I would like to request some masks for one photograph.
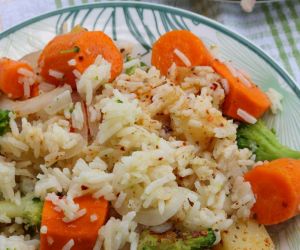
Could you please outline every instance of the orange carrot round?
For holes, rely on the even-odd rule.
[[[269,225],[283,222],[291,218],[299,213],[300,197],[300,160],[282,158],[256,167],[245,174],[245,180],[250,182],[254,193],[256,197],[256,202],[252,209],[254,216],[260,224]]]
[[[0,61],[0,90],[9,97],[13,99],[23,98],[24,94],[24,90],[23,85],[20,81],[21,77],[23,77],[18,71],[23,68],[32,72],[33,72],[33,69],[27,63],[19,61],[15,61],[7,58],[1,58]]]
[[[261,89],[248,79],[246,80],[249,82],[247,86],[237,77],[233,75],[228,66],[216,59],[212,61],[212,66],[217,73],[227,80],[229,89],[228,93],[226,94],[225,101],[223,105],[223,113],[232,118],[243,121],[242,117],[238,116],[238,109],[242,109],[252,116],[256,118],[260,117],[269,109],[270,105],[270,101],[266,95]]]
[[[191,32],[186,30],[175,30],[167,33],[162,36],[153,44],[152,53],[152,65],[159,69],[163,75],[167,75],[169,69],[174,62],[178,66],[186,66],[179,56],[173,51],[177,50],[183,53],[191,63],[190,67],[191,66],[204,65],[210,65],[212,57],[208,50],[205,46],[203,42],[195,35]]]
[[[41,75],[45,80],[45,81],[56,85],[60,85],[66,83],[75,88],[75,76],[73,71],[78,70],[81,74],[89,66],[94,63],[95,60],[98,55],[102,55],[104,59],[112,64],[111,71],[111,80],[112,80],[121,73],[123,65],[123,59],[121,54],[111,39],[104,33],[100,31],[79,31],[81,32],[70,33],[57,36],[46,45],[39,58],[38,63],[41,70]],[[58,75],[54,73],[54,75],[49,71],[62,73]],[[75,65],[69,62],[73,59],[75,60]]]
[[[75,243],[71,250],[92,250],[95,244],[97,237],[99,228],[105,223],[109,207],[109,203],[103,198],[95,199],[88,195],[74,199],[75,203],[78,203],[81,209],[85,208],[87,213],[83,216],[72,222],[66,223],[62,220],[64,216],[63,212],[58,212],[54,210],[54,206],[51,201],[45,201],[43,210],[41,226],[47,226],[47,233],[40,235],[40,250],[62,249],[64,245],[72,239],[73,239]],[[96,220],[92,221],[90,216],[96,216]]]

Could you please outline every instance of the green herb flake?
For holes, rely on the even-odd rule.
[[[125,72],[126,74],[130,75],[134,74],[137,67],[137,65],[135,65],[131,67],[126,69]]]
[[[119,103],[123,103],[123,101],[119,99],[117,99],[116,102]]]
[[[4,135],[4,134],[10,130],[9,122],[10,118],[9,117],[9,112],[11,111],[5,110],[0,110],[0,136]]]
[[[134,59],[135,58],[133,58],[130,56],[126,56],[125,61],[126,62],[128,62]]]
[[[81,50],[80,49],[78,46],[74,46],[74,48],[65,50],[61,50],[60,53],[63,54],[73,53],[77,53]]]
[[[142,62],[140,64],[141,67],[147,67],[148,65],[146,63]]]

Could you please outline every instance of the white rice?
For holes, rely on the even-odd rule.
[[[238,76],[238,74],[237,70],[231,62],[227,62],[223,63],[225,64],[232,75],[237,78]]]
[[[48,71],[49,76],[51,76],[57,79],[62,79],[64,75],[63,73],[52,69],[49,69],[49,73]]]
[[[221,82],[223,88],[225,92],[225,94],[229,94],[230,89],[229,84],[227,79],[222,79]]]
[[[77,63],[75,59],[72,59],[68,61],[68,65],[71,66],[76,66]]]
[[[105,250],[116,249],[122,249],[128,241],[131,245],[130,249],[134,250],[137,249],[138,241],[138,235],[135,231],[137,226],[137,222],[134,222],[135,212],[131,212],[124,216],[123,216],[122,220],[116,219],[112,217],[100,230],[99,235],[99,239],[103,246]]]
[[[127,194],[123,192],[121,192],[118,197],[114,205],[115,208],[117,209],[121,207],[126,198]]]
[[[37,240],[25,240],[24,236],[14,236],[6,237],[2,235],[0,235],[0,249],[6,250],[8,249],[27,250],[37,250],[39,246],[39,241]]]
[[[72,239],[71,239],[63,246],[62,250],[71,250],[72,248],[75,244],[74,240]]]
[[[96,214],[92,214],[90,217],[90,221],[93,222],[97,221],[98,220],[98,216]]]
[[[25,68],[19,68],[17,72],[22,75],[26,77],[30,77],[34,78],[35,76],[33,72]]]
[[[6,162],[1,156],[0,161],[0,191],[4,198],[4,199],[9,200],[15,203],[17,198],[15,193],[14,190],[16,186],[15,177],[15,163],[13,162]],[[2,217],[5,218],[5,217],[6,216]],[[2,219],[5,220],[7,219]]]
[[[78,93],[79,93],[84,100],[85,100],[87,105],[91,105],[93,97],[95,91],[101,86],[109,81],[111,74],[111,64],[106,61],[100,54],[96,59],[94,64],[90,65],[85,71],[77,82],[76,84]]]
[[[27,82],[23,82],[24,96],[25,98],[29,98],[30,96],[30,86]]]
[[[30,87],[36,82],[36,78],[35,74],[31,71],[25,68],[19,68],[17,72],[23,77],[19,77],[19,83],[21,83],[23,85],[24,95],[25,98],[29,98],[30,96]]]
[[[237,115],[241,118],[246,122],[251,124],[255,124],[257,121],[257,119],[244,110],[239,108],[237,111]]]
[[[243,84],[247,87],[249,88],[252,87],[252,83],[246,78],[240,70],[236,69],[238,76],[238,78],[241,82]]]
[[[78,204],[74,203],[72,197],[68,196],[64,198],[60,199],[56,194],[52,193],[46,196],[46,200],[47,200],[51,201],[54,205],[62,211],[64,212],[65,216],[63,219],[64,222],[69,223],[78,219],[86,214],[86,210],[85,208],[81,209],[80,208]]]
[[[99,55],[95,61],[82,75],[77,71],[77,86],[80,96],[71,95],[71,89],[54,90],[43,95],[48,100],[40,106],[40,100],[30,109],[35,119],[11,112],[9,125],[12,130],[0,137],[0,152],[4,157],[0,162],[0,192],[4,199],[20,204],[20,193],[33,192],[37,196],[51,201],[54,205],[54,210],[64,214],[63,219],[64,223],[70,223],[87,214],[87,210],[75,202],[77,197],[89,195],[96,199],[103,198],[111,202],[113,208],[123,219],[117,219],[112,216],[100,230],[94,249],[121,249],[128,244],[132,250],[137,248],[139,236],[138,226],[147,227],[156,232],[164,232],[171,228],[175,223],[189,230],[199,230],[199,228],[212,228],[218,230],[226,230],[237,219],[248,219],[255,200],[249,183],[245,182],[243,177],[248,168],[254,164],[254,157],[248,149],[238,149],[236,142],[236,133],[237,125],[223,116],[221,109],[225,96],[229,91],[228,83],[209,67],[200,66],[183,69],[173,64],[166,79],[154,66],[146,71],[138,67],[132,75],[121,74],[115,81],[109,84],[111,65]],[[240,109],[238,113],[244,121],[253,122],[253,116]],[[83,138],[87,122],[92,136],[87,141]],[[13,232],[23,229],[16,223],[6,228]],[[63,249],[72,249],[76,239],[70,239]],[[10,219],[4,213],[0,219],[3,223],[11,223]],[[96,213],[88,216],[91,223],[98,220]],[[47,228],[42,225],[41,233],[49,234]],[[47,237],[49,245],[53,244],[55,238]],[[87,104],[86,112],[81,97]],[[178,57],[182,56],[179,52],[174,52]],[[40,108],[35,107],[38,102]],[[177,79],[183,79],[180,83]]]
[[[84,115],[82,109],[82,104],[79,102],[76,103],[71,116],[72,118],[72,124],[73,128],[76,128],[80,130],[83,128],[84,122]]]
[[[283,97],[279,92],[272,88],[269,88],[266,94],[268,97],[271,103],[271,110],[273,114],[277,114],[279,112],[283,110],[282,102],[283,98]]]
[[[191,63],[189,59],[184,53],[177,49],[175,49],[174,52],[179,59],[183,62],[185,66],[190,67],[191,65]]]
[[[43,225],[42,227],[41,225],[40,232],[42,234],[47,234],[47,229],[48,231],[47,226]]]

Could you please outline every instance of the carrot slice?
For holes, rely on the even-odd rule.
[[[253,212],[258,222],[265,225],[270,225],[283,222],[291,218],[299,213],[300,197],[300,160],[282,158],[254,168],[252,170],[245,174],[245,180],[250,182],[254,193],[256,196],[256,202],[252,209]]]
[[[41,70],[41,75],[45,80],[45,81],[56,85],[60,85],[66,83],[70,85],[74,88],[76,87],[75,81],[75,77],[73,70],[78,70],[81,74],[89,66],[94,63],[95,60],[98,55],[102,55],[104,59],[112,64],[111,71],[111,80],[112,80],[121,73],[123,65],[123,59],[120,52],[111,39],[104,33],[100,31],[82,31],[70,33],[57,36],[46,45],[39,58],[39,66]],[[70,60],[75,59],[76,63],[75,65],[69,65]],[[49,71],[62,73],[58,75],[49,73]]]
[[[174,51],[177,50],[182,53],[189,60],[191,64],[190,66],[205,65],[209,65],[212,60],[212,57],[208,50],[205,46],[203,42],[195,35],[191,32],[186,30],[177,30],[168,32],[162,36],[153,44],[152,53],[152,65],[159,69],[163,75],[167,75],[169,69],[174,62],[178,66],[186,66],[182,60]]]
[[[99,228],[105,223],[108,211],[109,203],[104,198],[96,199],[86,195],[75,199],[75,203],[78,203],[81,209],[86,208],[86,214],[73,222],[65,223],[62,219],[64,216],[62,212],[58,212],[54,210],[54,206],[51,201],[45,201],[42,217],[42,221],[41,225],[47,227],[47,233],[40,235],[40,250],[62,249],[64,245],[73,239],[75,243],[71,250],[92,250],[95,244],[97,237]],[[91,215],[96,216],[97,220],[91,222]]]
[[[13,99],[17,99],[23,97],[24,95],[24,91],[23,84],[19,82],[21,77],[23,77],[19,72],[18,74],[19,69],[23,68],[32,72],[33,72],[33,69],[27,63],[19,61],[15,61],[7,58],[1,58],[0,61],[0,90],[4,93],[9,97]]]
[[[31,93],[31,97],[35,97],[39,95],[39,85],[38,84],[34,84],[33,86],[32,84]]]
[[[238,109],[242,109],[252,116],[258,118],[262,116],[266,110],[268,110],[270,106],[270,101],[266,95],[261,89],[248,79],[250,84],[246,85],[237,77],[233,75],[229,68],[223,63],[216,59],[212,61],[212,66],[216,72],[228,81],[229,91],[226,95],[225,101],[223,105],[223,113],[232,118],[243,121],[243,118],[237,114]]]

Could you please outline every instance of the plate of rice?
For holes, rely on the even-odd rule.
[[[214,21],[191,12],[156,4],[113,1],[71,7],[44,14],[0,33],[0,250],[62,250],[178,250],[299,249],[300,173],[300,127],[299,123],[300,89],[286,71],[259,48],[246,39]]]

